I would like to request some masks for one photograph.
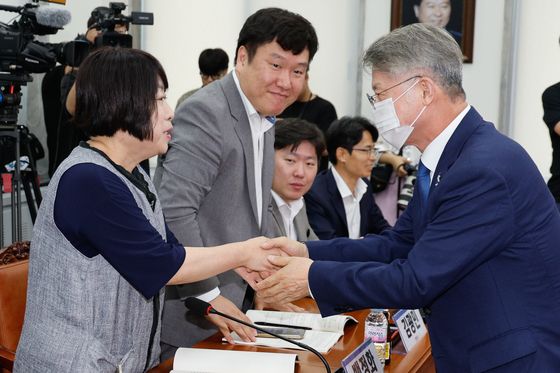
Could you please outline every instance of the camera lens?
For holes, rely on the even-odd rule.
[[[415,171],[415,167],[409,163],[407,163],[403,165],[404,169],[407,173],[409,175],[410,175]]]
[[[414,171],[408,176],[407,176],[401,189],[397,202],[399,209],[405,209],[408,205],[411,199],[413,194],[414,186],[416,179],[416,174]]]

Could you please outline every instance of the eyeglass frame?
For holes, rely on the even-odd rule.
[[[410,77],[405,80],[398,83],[377,93],[374,93],[374,95],[370,95],[366,92],[366,96],[371,105],[375,108],[375,103],[380,101],[382,101],[378,99],[379,95],[380,95],[388,91],[405,83],[413,79],[418,78],[422,78],[422,76],[420,75],[416,75],[411,77]]]
[[[363,152],[367,152],[370,157],[373,155],[376,159],[378,157],[379,151],[375,148],[359,148],[353,147],[352,150],[355,150]]]

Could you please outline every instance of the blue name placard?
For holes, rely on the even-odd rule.
[[[345,373],[369,373],[382,372],[385,370],[376,353],[375,348],[371,339],[367,339],[346,357],[342,361],[342,366]]]

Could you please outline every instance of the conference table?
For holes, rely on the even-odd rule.
[[[394,347],[390,363],[385,366],[385,372],[392,373],[406,373],[410,372],[423,373],[435,373],[435,367],[431,354],[431,347],[427,333],[417,343],[410,352],[404,354],[404,348],[400,342]],[[222,342],[221,333],[217,333],[196,344],[195,348],[212,349],[290,353],[294,353],[298,355],[295,368],[295,373],[325,373],[325,367],[317,356],[308,351],[292,349],[281,349],[258,346],[249,346],[233,345]],[[358,323],[347,322],[345,329],[345,334],[329,352],[324,355],[330,366],[333,373],[342,366],[340,361],[364,341],[364,321],[370,310],[360,310],[347,313],[357,319]],[[148,373],[167,373],[172,369],[173,363],[172,359],[167,359]],[[319,313],[315,303],[311,298],[306,298],[295,303],[311,312]]]

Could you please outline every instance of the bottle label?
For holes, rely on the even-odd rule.
[[[366,325],[366,329],[365,334],[366,339],[370,339],[375,343],[382,343],[386,342],[387,338],[387,332],[386,327],[382,326],[373,326],[367,327]]]

